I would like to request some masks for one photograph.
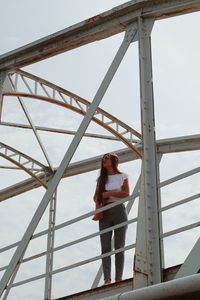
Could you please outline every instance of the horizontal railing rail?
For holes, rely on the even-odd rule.
[[[161,233],[161,238],[163,238],[179,233],[192,229],[196,227],[200,226],[200,221],[187,225],[183,226],[170,231],[166,232],[162,234]]]

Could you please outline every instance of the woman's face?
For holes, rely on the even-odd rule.
[[[112,163],[109,155],[105,155],[105,157],[103,157],[103,165],[106,169],[111,168],[112,168]]]

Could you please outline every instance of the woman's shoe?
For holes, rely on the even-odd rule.
[[[121,279],[116,279],[115,283],[116,282],[121,282],[123,280]]]
[[[111,283],[111,279],[109,278],[105,278],[104,281],[104,285],[110,284]]]

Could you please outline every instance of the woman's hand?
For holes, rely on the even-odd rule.
[[[110,192],[108,191],[106,191],[102,193],[104,199],[105,198],[109,198],[110,196]]]

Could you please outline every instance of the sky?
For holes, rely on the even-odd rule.
[[[200,130],[199,114],[200,110],[199,94],[200,44],[198,37],[200,33],[200,12],[154,22],[152,34],[152,56],[154,89],[156,138],[160,139],[199,134]],[[0,1],[3,12],[0,21],[0,55],[74,24],[125,2],[114,0],[89,0],[59,1],[45,0],[39,1],[10,0]],[[99,86],[123,39],[124,34],[122,33],[110,38],[84,46],[23,68],[25,70],[61,86],[91,102]],[[99,106],[141,132],[138,50],[138,43],[134,42],[129,48],[109,88]],[[39,188],[2,202],[0,206],[0,248],[20,240],[45,192],[44,188]],[[62,179],[58,188],[56,224],[64,222],[94,209],[93,198],[98,170],[85,174]],[[56,298],[89,289],[93,282],[101,262],[96,261],[54,276],[52,297]],[[25,103],[34,122],[37,125],[73,130],[77,130],[82,118],[69,111],[29,99],[24,99]],[[164,239],[165,259],[165,267],[169,267],[183,262],[199,236],[199,227]],[[8,144],[46,164],[44,157],[32,132],[28,130],[0,126],[1,141]],[[200,150],[164,155],[160,165],[160,182],[199,166],[200,160]],[[78,245],[56,252],[54,258],[54,268],[56,269],[100,254],[99,236]],[[199,198],[193,201],[163,213],[163,232],[199,221]],[[190,196],[199,192],[200,175],[196,174],[161,189],[161,200],[163,206]],[[71,162],[77,161],[120,149],[126,147],[120,142],[102,140],[84,137],[78,147]],[[50,157],[54,167],[58,167],[74,136],[52,133],[45,133],[40,131],[39,134]],[[57,231],[55,238],[55,246],[59,245],[88,234],[98,231],[98,223],[87,219]],[[44,279],[11,289],[8,300],[43,299]],[[15,98],[5,97],[2,120],[27,124],[22,110]],[[43,257],[21,266],[15,282],[43,273],[45,269],[45,259]],[[2,189],[28,177],[23,171],[0,169],[0,188]],[[139,161],[120,164],[119,169],[129,174],[129,184],[132,192],[142,167]],[[25,257],[45,250],[47,238],[41,237],[30,242]],[[134,249],[126,251],[123,279],[132,277],[132,269]],[[130,223],[127,233],[126,246],[135,242],[136,225]],[[48,227],[48,209],[37,226],[36,233]],[[0,255],[0,266],[8,264],[13,254],[13,250]],[[86,132],[106,134],[105,130],[91,123]],[[129,219],[137,216],[138,198],[137,198],[129,215]],[[114,256],[112,256],[112,277],[114,280]],[[0,165],[11,165],[6,161],[1,159]],[[81,279],[77,285],[77,277]]]

